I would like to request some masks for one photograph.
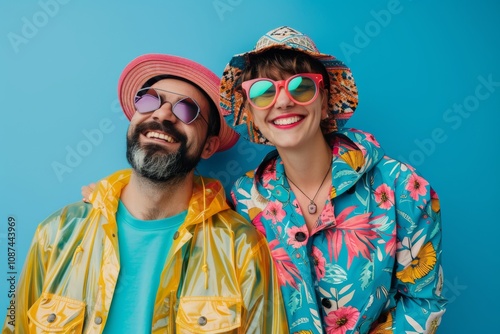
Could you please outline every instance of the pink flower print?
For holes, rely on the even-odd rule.
[[[267,166],[261,175],[261,181],[264,187],[268,188],[267,187],[271,181],[276,179],[276,170],[274,164]]]
[[[331,201],[328,201],[325,206],[321,213],[320,218],[321,225],[325,225],[327,224],[334,223],[335,221],[333,205],[332,205]]]
[[[334,145],[332,153],[333,153],[333,156],[339,156],[340,154],[340,149],[338,145]],[[337,144],[337,140],[335,143]]]
[[[367,141],[372,143],[374,146],[379,147],[380,147],[380,145],[373,135],[369,133],[365,132],[361,130],[355,129],[353,129],[353,132],[361,133],[361,134],[365,135]]]
[[[275,239],[269,242],[269,247],[271,251],[271,254],[275,267],[277,270],[279,285],[284,286],[289,285],[295,289],[299,289],[296,280],[300,280],[300,274],[298,269],[291,260],[283,247],[280,247],[279,241]]]
[[[294,226],[290,228],[287,229],[288,239],[287,243],[291,245],[295,248],[299,248],[306,245],[308,241],[308,230],[305,224],[304,226],[298,227]],[[299,232],[306,236],[303,240],[298,241],[296,236]]]
[[[295,199],[294,201],[293,199],[292,205],[294,206],[296,213],[302,215],[302,211],[300,207],[299,203],[297,199]]]
[[[325,270],[326,260],[322,253],[320,249],[314,246],[312,248],[312,258],[314,262],[316,274],[316,277],[318,280],[323,278],[325,274]]]
[[[375,193],[375,199],[380,208],[385,209],[390,209],[394,204],[394,192],[388,185],[384,183],[376,188]]]
[[[283,209],[282,207],[282,203],[275,201],[277,202],[269,202],[263,212],[263,217],[270,220],[275,224],[278,222],[281,222],[286,215],[286,213]]]
[[[273,180],[273,175],[270,173],[265,173],[261,175],[261,181],[264,187],[268,187],[269,183]]]
[[[262,210],[252,221],[252,223],[259,232],[266,236],[266,233],[264,225],[263,225],[261,217],[262,217]]]
[[[354,257],[360,255],[367,259],[371,258],[370,250],[376,250],[374,244],[380,236],[377,232],[378,224],[373,224],[372,221],[379,219],[382,215],[371,217],[372,213],[355,214],[350,218],[346,218],[356,209],[355,205],[344,209],[336,218],[336,228],[332,229],[326,229],[325,234],[327,239],[330,258],[332,260],[332,251],[336,262],[344,244],[348,252],[348,260],[347,267],[349,268]]]
[[[407,184],[405,189],[410,191],[410,195],[414,200],[418,200],[419,196],[423,196],[426,195],[427,191],[426,186],[430,184],[423,178],[414,173],[410,176],[410,177]]]
[[[431,207],[434,212],[439,212],[440,210],[440,202],[437,193],[431,188],[430,192],[431,198]]]
[[[378,142],[374,137],[372,134],[365,133],[366,135],[366,139],[367,141],[372,143],[375,146],[379,148],[380,148],[380,144]]]
[[[385,250],[388,255],[392,257],[394,257],[396,251],[397,245],[396,240],[397,242],[396,229],[396,225],[394,225],[394,229],[393,227],[391,234],[390,232],[390,238],[386,243]]]
[[[356,308],[349,306],[345,307],[342,307],[336,310],[329,312],[327,316],[325,321],[326,325],[326,334],[344,334],[348,331],[354,328],[358,320],[360,313]]]

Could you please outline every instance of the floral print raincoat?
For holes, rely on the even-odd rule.
[[[429,183],[410,166],[385,156],[384,152],[372,135],[353,129],[344,129],[328,138],[333,151],[331,193],[313,231],[309,232],[295,196],[285,176],[282,161],[276,151],[269,153],[257,169],[238,179],[230,193],[237,211],[251,221],[267,238],[277,270],[291,333],[434,333],[445,310],[446,299],[441,295],[443,283],[441,260],[441,228],[439,199]]]

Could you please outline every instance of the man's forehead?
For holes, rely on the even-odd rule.
[[[204,98],[202,91],[195,85],[185,81],[174,78],[166,78],[168,79],[163,79],[156,82],[151,87],[164,89],[181,94],[183,94],[194,97],[193,94],[196,94]]]

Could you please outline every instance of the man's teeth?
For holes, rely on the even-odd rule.
[[[147,138],[156,138],[164,140],[170,143],[174,143],[175,142],[173,138],[164,134],[155,132],[148,132],[146,135]]]
[[[298,122],[301,118],[297,116],[295,116],[293,117],[287,118],[283,118],[275,120],[274,119],[274,124],[279,125],[287,125]]]

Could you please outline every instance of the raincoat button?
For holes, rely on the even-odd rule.
[[[95,324],[100,325],[102,322],[102,317],[100,316],[96,316],[94,320]]]
[[[331,308],[332,304],[330,300],[326,298],[323,298],[321,302],[323,306],[327,308]]]
[[[198,324],[201,326],[203,326],[207,324],[207,318],[203,316],[201,316],[198,320]]]
[[[176,231],[173,236],[173,239],[176,240],[179,236],[179,232],[177,231]]]
[[[47,320],[49,323],[53,323],[55,321],[56,317],[57,316],[53,313],[52,312],[49,316],[48,314]]]
[[[297,232],[295,235],[295,237],[296,241],[301,242],[305,241],[306,240],[306,236],[305,233],[301,232]]]

